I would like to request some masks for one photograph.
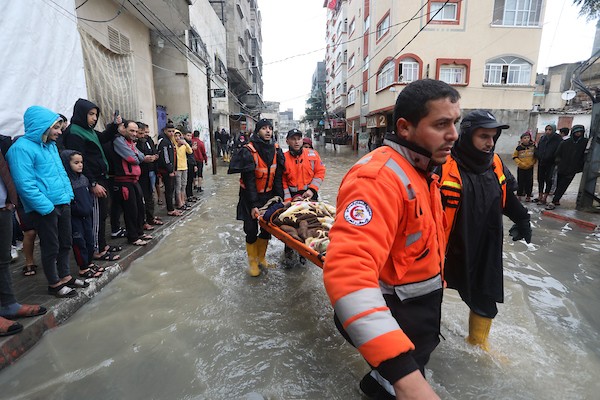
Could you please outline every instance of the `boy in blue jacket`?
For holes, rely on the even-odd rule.
[[[30,106],[24,114],[25,134],[12,145],[7,154],[7,158],[15,186],[25,210],[30,216],[40,239],[40,246],[43,269],[48,282],[48,293],[60,297],[74,297],[78,293],[72,289],[90,286],[85,281],[71,277],[69,267],[69,252],[72,244],[71,231],[71,216],[70,203],[74,196],[72,188],[60,158],[55,141],[61,133],[62,122],[58,114],[46,108],[38,106]]]

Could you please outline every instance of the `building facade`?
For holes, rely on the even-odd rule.
[[[263,75],[261,16],[258,7],[257,0],[240,0],[238,1],[225,1],[211,2],[212,7],[226,28],[227,56],[227,72],[229,96],[230,126],[233,131],[250,131],[254,129],[254,123],[261,113],[263,105]]]
[[[502,0],[424,0],[420,1],[400,0],[380,0],[376,2],[367,0],[326,2],[324,6],[336,5],[328,10],[327,56],[326,54],[328,108],[336,109],[335,96],[340,83],[334,62],[342,52],[342,60],[346,59],[345,98],[346,131],[364,144],[366,137],[376,137],[393,130],[392,114],[396,96],[409,82],[424,78],[440,79],[454,86],[461,95],[461,108],[466,111],[478,108],[490,109],[496,116],[511,125],[510,133],[502,137],[513,142],[512,131],[516,137],[531,124],[530,115],[542,29],[542,19],[545,5],[543,0],[517,0],[510,2]],[[340,34],[346,40],[338,41],[340,20],[348,32]]]

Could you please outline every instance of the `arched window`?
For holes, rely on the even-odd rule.
[[[377,76],[377,89],[382,89],[386,87],[391,85],[394,81],[395,64],[394,60],[390,60],[381,68]]]
[[[531,81],[532,64],[522,58],[511,56],[505,56],[490,60],[486,63],[484,81],[485,84],[496,85],[529,85]]]

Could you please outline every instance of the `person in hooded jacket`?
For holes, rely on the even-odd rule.
[[[251,137],[249,143],[242,148],[232,159],[228,170],[228,174],[241,173],[240,182],[239,201],[237,205],[237,220],[243,221],[243,227],[246,237],[246,247],[249,263],[249,274],[254,277],[260,275],[260,267],[272,267],[273,265],[267,262],[265,256],[271,234],[261,229],[259,234],[258,219],[260,215],[259,208],[265,205],[269,200],[275,196],[283,197],[283,189],[282,178],[285,167],[285,158],[278,144],[271,143],[273,131],[272,123],[266,119],[261,119],[256,125],[254,133]]]
[[[531,200],[540,205],[546,205],[547,198],[551,191],[555,164],[555,157],[556,151],[562,140],[561,136],[556,133],[556,125],[552,124],[548,124],[545,128],[545,132],[539,141],[536,148],[535,156],[538,161],[538,174],[537,176],[539,189],[538,198]]]
[[[571,130],[571,137],[562,141],[558,147],[555,155],[555,159],[557,171],[557,179],[556,190],[552,202],[547,205],[546,209],[551,210],[560,205],[560,200],[577,173],[583,171],[585,156],[585,151],[587,147],[588,139],[584,137],[585,129],[583,125],[574,125]]]
[[[79,98],[75,103],[71,123],[64,132],[63,141],[65,148],[80,152],[85,160],[83,172],[90,182],[92,194],[94,195],[94,212],[93,216],[94,236],[96,250],[94,258],[112,261],[119,257],[110,254],[110,248],[107,244],[106,237],[106,219],[108,215],[108,197],[110,185],[108,179],[109,164],[103,149],[103,144],[107,142],[106,133],[100,133],[94,129],[100,115],[100,108],[89,100]]]
[[[503,302],[503,275],[502,256],[503,234],[503,214],[509,217],[515,224],[510,231],[513,240],[525,239],[529,244],[532,233],[528,211],[519,201],[514,193],[516,181],[494,151],[495,145],[503,129],[509,129],[508,125],[500,124],[488,110],[476,110],[467,114],[461,122],[459,139],[454,145],[448,162],[442,166],[441,179],[442,200],[447,224],[445,232],[448,240],[445,267],[445,279],[448,288],[456,289],[470,309],[468,342],[487,350],[489,330],[493,319],[498,312],[497,303]]]
[[[72,244],[70,203],[74,196],[71,185],[60,158],[55,142],[61,132],[61,122],[58,114],[46,108],[38,106],[30,106],[24,114],[25,135],[11,146],[7,154],[7,159],[16,189],[25,210],[31,217],[40,240],[40,247],[43,269],[48,282],[48,293],[60,297],[74,297],[78,293],[72,289],[90,286],[86,282],[71,276],[69,265],[69,254]]]

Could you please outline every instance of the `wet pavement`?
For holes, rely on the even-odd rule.
[[[214,181],[223,177],[226,172],[224,165],[221,165],[216,176],[207,176],[204,185],[205,190],[200,196],[200,201],[194,204],[192,209],[180,217],[168,217],[164,206],[159,206],[157,215],[163,218],[165,224],[150,232],[155,238],[150,244],[144,247],[126,246],[126,239],[110,240],[111,245],[121,245],[125,248],[120,253],[121,259],[116,262],[97,262],[100,266],[109,267],[101,278],[92,280],[88,288],[78,290],[79,296],[73,299],[58,299],[47,294],[47,283],[40,265],[35,276],[26,277],[21,274],[25,259],[22,254],[11,265],[13,284],[17,299],[21,303],[44,305],[49,311],[46,315],[34,318],[20,319],[25,328],[21,334],[0,338],[0,369],[8,366],[30,349],[41,339],[45,332],[59,325],[75,314],[77,310],[98,294],[116,277],[127,269],[131,263],[150,251],[161,239],[169,235],[175,227],[197,212],[207,198],[212,195]],[[592,230],[600,230],[600,213],[582,212],[575,210],[575,201],[578,184],[578,175],[561,202],[561,206],[551,211],[544,210],[543,207],[531,203],[526,204],[532,213],[541,213],[541,218],[546,217],[557,219],[576,224],[585,229]],[[326,201],[335,204],[335,196],[330,196]],[[36,260],[39,260],[39,246],[36,245]],[[76,272],[75,262],[71,262],[72,268]]]

